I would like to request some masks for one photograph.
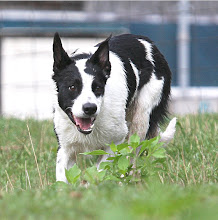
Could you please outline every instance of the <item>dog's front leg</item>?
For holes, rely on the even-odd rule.
[[[76,161],[75,152],[74,153],[66,151],[64,148],[60,148],[58,151],[57,155],[56,170],[56,181],[62,181],[66,183],[68,183],[65,173],[65,169],[68,169],[72,167]]]

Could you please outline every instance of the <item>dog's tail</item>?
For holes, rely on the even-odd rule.
[[[177,119],[175,116],[170,122],[165,131],[164,132],[160,132],[160,142],[169,143],[174,137],[176,129],[176,123]]]

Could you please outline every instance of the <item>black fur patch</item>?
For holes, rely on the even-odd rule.
[[[77,60],[83,59],[87,59],[91,57],[91,54],[87,53],[80,53],[82,54],[78,54],[74,56],[73,54],[72,58],[76,61]]]
[[[130,102],[131,101],[136,90],[137,89],[140,90],[144,84],[145,85],[148,82],[151,76],[151,74],[153,70],[153,66],[150,61],[149,61],[145,59],[146,55],[146,52],[144,47],[138,40],[138,39],[142,39],[147,41],[150,43],[152,43],[148,38],[141,36],[134,35],[128,34],[112,37],[110,41],[109,42],[109,46],[110,50],[118,55],[124,64],[124,67],[126,71],[127,79],[127,83],[129,91],[127,102],[127,107]],[[139,86],[140,87],[136,88],[136,77],[130,63],[130,61],[134,64],[139,71],[140,73],[140,77]]]
[[[58,94],[58,100],[59,104],[63,111],[67,112],[66,111],[67,108],[72,106],[72,104],[73,100],[77,98],[81,92],[82,90],[83,85],[82,84],[82,79],[78,70],[74,63],[69,65],[65,68],[65,69],[53,75],[53,78],[56,83]],[[72,87],[73,85],[74,89],[72,91]]]

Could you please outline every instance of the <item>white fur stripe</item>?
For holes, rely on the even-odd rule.
[[[136,82],[136,86],[134,94],[132,98],[132,102],[134,100],[137,94],[139,83],[140,78],[139,77],[140,72],[132,62],[129,58],[130,65],[132,66],[133,71],[135,75]]]
[[[140,39],[137,40],[142,44],[143,44],[144,48],[145,46],[146,52],[146,59],[150,61],[154,67],[154,61],[152,51],[152,44],[144,40]]]
[[[92,85],[94,78],[94,76],[86,73],[84,71],[86,67],[86,65],[87,59],[83,59],[76,61],[76,62],[75,66],[78,68],[80,75],[82,79],[82,89],[81,93],[74,101],[74,103],[72,107],[72,113],[77,117],[84,117],[83,105],[86,103],[92,103],[96,104],[97,108],[97,112],[95,113],[99,113],[100,109],[101,99],[103,98],[99,97],[96,97],[92,90]]]
[[[153,108],[159,104],[161,100],[163,85],[164,85],[164,81],[163,76],[161,79],[157,79],[157,78],[153,72],[148,83],[143,86],[139,94],[139,98],[138,96],[139,101],[144,107],[147,111],[149,113],[149,115]]]

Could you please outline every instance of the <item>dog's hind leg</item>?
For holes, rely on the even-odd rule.
[[[141,141],[142,141],[145,139],[149,126],[149,113],[147,112],[146,111],[143,106],[139,106],[141,105],[137,103],[137,105],[136,102],[132,110],[134,111],[131,114],[132,119],[130,123],[129,122],[129,126],[128,141],[131,136],[131,135],[136,134],[139,136]],[[138,147],[136,151],[137,155],[139,153],[140,149],[140,147]],[[133,160],[132,162],[134,163]]]
[[[151,111],[145,103],[141,101],[142,97],[138,96],[134,102],[135,103],[132,103],[127,112],[127,116],[126,118],[129,130],[127,139],[128,139],[132,136],[130,135],[136,134],[139,136],[141,141],[145,139],[149,128],[150,113]]]
[[[143,108],[137,108],[137,106],[132,117],[132,122],[130,126],[129,127],[129,131],[128,138],[130,138],[130,136],[136,133],[140,137],[141,141],[144,140],[147,134],[149,127],[149,122],[150,116],[147,114],[143,113]],[[173,138],[175,134],[176,128],[176,123],[177,119],[175,116],[170,122],[164,132],[160,132],[162,131],[159,129],[158,123],[154,128],[153,126],[152,132],[149,133],[149,136],[146,137],[150,139],[158,135],[160,135],[160,142],[164,142],[166,144],[170,142]]]
[[[147,134],[150,129],[150,121],[152,112],[154,108],[158,106],[162,99],[162,93],[164,81],[163,78],[159,79],[152,73],[151,77],[148,83],[144,85],[138,93],[133,103],[131,104],[127,113],[127,119],[129,126],[129,138],[132,134],[137,133],[139,137],[143,140],[146,138]],[[158,122],[155,122],[155,131],[157,128]]]
[[[128,138],[127,136],[128,140],[131,136],[132,135],[136,133],[140,138],[142,140],[144,140],[146,136],[149,126],[149,114],[148,110],[144,109],[146,108],[136,101],[134,106],[130,109],[130,112],[128,112],[127,118],[129,127]],[[130,118],[132,119],[128,120]]]

